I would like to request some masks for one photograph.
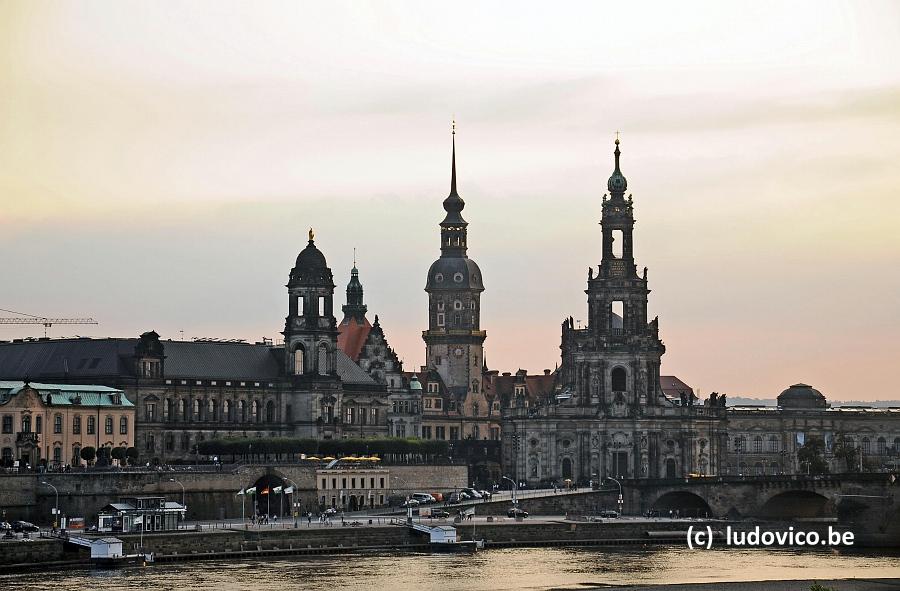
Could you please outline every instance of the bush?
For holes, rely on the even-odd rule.
[[[111,454],[112,458],[120,462],[125,459],[126,455],[126,449],[123,447],[116,447],[112,449]]]

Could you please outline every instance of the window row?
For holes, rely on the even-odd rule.
[[[190,401],[183,399],[174,400],[166,399],[162,405],[162,420],[166,422],[216,422],[257,423],[264,422],[271,423],[277,420],[275,403],[271,400],[266,402],[264,407],[260,401],[254,400],[249,402],[242,400],[236,401],[226,400],[220,404],[216,399],[194,399]],[[157,418],[157,402],[145,402],[144,415],[148,422],[155,422]]]

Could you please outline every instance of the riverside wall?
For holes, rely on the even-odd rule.
[[[7,521],[24,520],[41,525],[50,525],[57,496],[52,488],[40,483],[44,480],[57,488],[60,513],[69,516],[84,517],[88,524],[94,524],[99,510],[106,505],[128,496],[165,496],[168,500],[180,502],[183,496],[188,508],[187,520],[218,520],[240,518],[242,514],[242,497],[235,495],[239,490],[256,485],[263,478],[275,478],[290,482],[296,489],[295,500],[312,510],[316,503],[315,472],[318,467],[293,464],[248,465],[220,471],[207,469],[168,471],[84,472],[8,475],[0,475],[0,511],[6,511]],[[468,470],[466,465],[401,465],[386,467],[395,491],[399,494],[421,490],[428,491],[452,490],[467,485]]]

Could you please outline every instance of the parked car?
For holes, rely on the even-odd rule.
[[[410,508],[417,507],[421,504],[418,500],[411,498],[407,500],[400,506],[404,508]]]
[[[3,521],[4,522],[0,522],[0,531],[5,531],[10,530],[12,529],[12,525],[10,523]]]
[[[518,517],[524,518],[529,516],[528,512],[524,510],[517,507],[511,507],[507,512],[507,516],[511,518],[520,518]]]
[[[16,533],[29,532],[38,532],[39,528],[32,523],[24,521],[16,521],[13,525],[13,529]]]
[[[431,495],[435,500],[437,502],[443,502],[445,499],[443,494],[438,492],[432,492]]]
[[[471,495],[464,491],[460,491],[458,494],[460,499],[463,500],[471,500],[473,497]]]
[[[604,510],[600,511],[599,516],[603,518],[617,518],[619,517],[619,513],[617,511],[613,510]]]
[[[446,499],[446,503],[451,505],[458,504],[463,500],[459,493],[454,492],[448,495]]]
[[[482,495],[480,492],[473,488],[466,488],[461,491],[473,499],[481,499]]]
[[[431,511],[430,517],[433,518],[448,518],[450,517],[450,513],[444,510],[440,510],[436,509]]]
[[[412,494],[411,498],[419,502],[419,504],[428,504],[436,502],[436,499],[432,495],[427,493],[418,492]]]
[[[332,516],[337,514],[338,512],[336,508],[334,507],[328,507],[323,513],[327,516]]]
[[[488,500],[492,498],[492,493],[489,491],[485,490],[481,490],[479,491],[484,499],[488,499]]]

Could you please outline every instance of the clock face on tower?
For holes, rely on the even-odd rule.
[[[464,352],[462,348],[458,347],[454,349],[453,354],[458,358],[462,357]]]

